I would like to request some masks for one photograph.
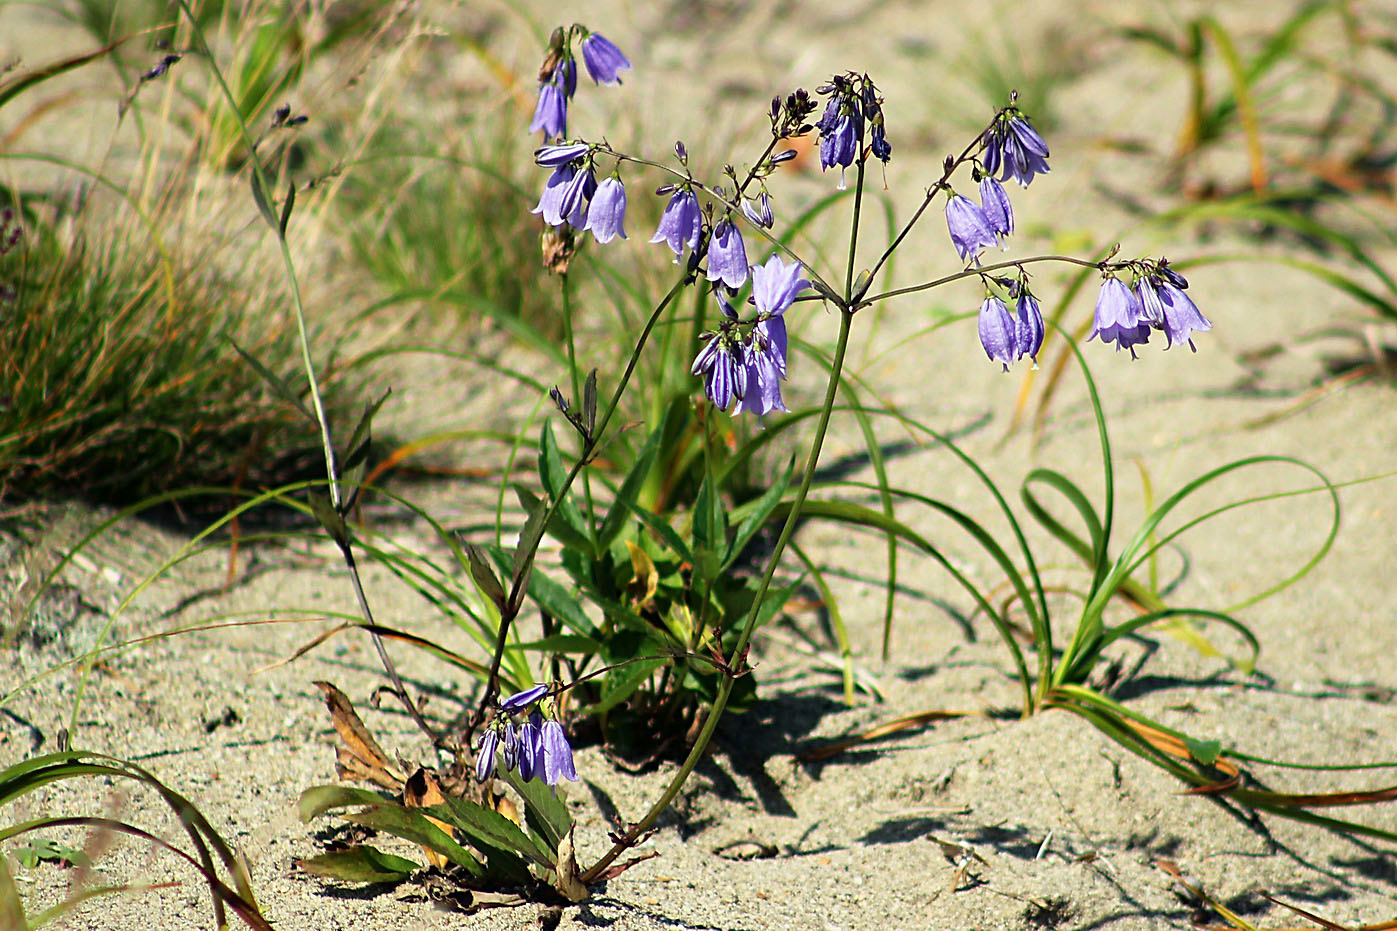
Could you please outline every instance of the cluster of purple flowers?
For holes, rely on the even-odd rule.
[[[581,47],[584,66],[596,84],[620,84],[619,72],[631,69],[631,62],[614,44],[598,33],[588,32],[584,27],[575,26],[568,32],[555,30],[548,55],[539,73],[539,95],[529,132],[543,131],[545,140],[563,139],[566,135],[568,101],[575,95],[577,84],[577,66],[569,45],[569,39],[575,33],[582,33]]]
[[[890,158],[891,146],[886,137],[881,95],[868,75],[849,74],[833,76],[829,84],[816,89],[829,97],[825,110],[816,126],[820,135],[820,158],[822,171],[838,165],[841,169],[839,189],[845,188],[844,171],[860,157],[860,147],[867,126],[871,154],[886,164]]]
[[[981,343],[990,360],[1000,362],[1007,373],[1010,364],[1028,355],[1035,366],[1037,354],[1043,342],[1045,327],[1039,303],[1029,290],[1025,280],[1005,281],[1001,279],[999,283],[1009,288],[1010,296],[1016,300],[1015,310],[1011,313],[1003,300],[990,293],[980,307],[978,318],[978,331]]]
[[[1048,173],[1048,148],[1026,117],[1012,107],[999,112],[981,137],[980,167],[975,173],[979,180],[980,203],[952,192],[946,207],[946,219],[951,239],[963,261],[977,261],[981,250],[1002,244],[1014,229],[1014,216],[1011,202],[1001,182],[1012,177],[1026,188],[1034,175]]]
[[[549,786],[555,786],[561,780],[578,781],[570,745],[560,723],[552,718],[545,718],[537,704],[549,693],[546,685],[538,685],[510,696],[499,704],[498,713],[492,726],[482,735],[477,753],[476,772],[478,780],[483,782],[494,774],[497,760],[504,770],[516,770],[523,781],[540,778]]]
[[[736,413],[753,413],[760,417],[772,411],[787,411],[780,394],[780,382],[786,378],[788,338],[783,314],[801,291],[809,287],[809,281],[801,277],[802,267],[798,261],[788,264],[774,254],[763,265],[751,267],[753,294],[751,300],[757,311],[755,318],[746,324],[747,336],[743,338],[744,325],[737,313],[717,290],[723,317],[716,331],[704,334],[706,344],[694,360],[691,372],[705,379],[705,393],[716,407],[725,411],[737,400]]]
[[[968,197],[952,193],[947,203],[945,211],[948,230],[953,244],[964,261],[977,260],[981,250],[1002,244],[1014,230],[1014,216],[1012,206],[1002,185],[991,176],[983,176],[979,185],[981,205]]]
[[[581,142],[544,146],[534,152],[536,164],[554,169],[546,183],[540,201],[531,212],[542,215],[549,225],[558,226],[566,223],[578,231],[591,231],[597,242],[604,244],[618,237],[625,239],[624,220],[627,203],[624,185],[618,175],[612,175],[598,184],[591,161],[593,149],[589,144]]]
[[[1049,151],[1045,142],[1032,126],[1027,117],[1012,106],[1000,112],[982,137],[982,162],[985,174],[992,176],[998,174],[1001,182],[1013,177],[1022,187],[1028,187],[1035,175],[1049,173],[1047,162]]]
[[[1188,287],[1187,279],[1169,267],[1166,258],[1155,262],[1124,263],[1134,274],[1134,281],[1129,287],[1116,276],[1113,269],[1106,272],[1096,304],[1093,330],[1087,340],[1099,337],[1103,343],[1116,342],[1117,350],[1128,349],[1135,358],[1134,346],[1147,343],[1151,329],[1165,332],[1167,348],[1186,342],[1196,352],[1190,334],[1210,330],[1212,325],[1184,292]]]

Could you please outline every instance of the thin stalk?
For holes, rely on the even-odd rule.
[[[826,395],[800,486],[780,535],[768,560],[765,572],[742,631],[729,659],[729,667],[719,681],[716,695],[695,742],[683,764],[662,795],[651,807],[642,819],[617,840],[611,849],[581,875],[581,883],[587,884],[595,881],[602,871],[644,834],[670,805],[705,752],[728,701],[736,678],[743,670],[733,671],[732,665],[745,666],[743,657],[755,629],[762,605],[784,551],[794,531],[813,480],[835,401],[850,334],[853,312],[841,307],[841,326]]]
[[[860,306],[870,305],[897,296],[929,290],[954,281],[977,276],[998,270],[1045,262],[1060,262],[1088,268],[1102,268],[1104,263],[1085,260],[1070,256],[1055,254],[1045,254],[972,267],[957,273],[917,285],[886,291],[860,300]]]
[[[579,409],[582,404],[582,392],[579,368],[577,364],[576,346],[573,325],[573,306],[569,275],[565,272],[560,274],[561,281],[562,316],[571,378],[571,403]],[[596,528],[595,509],[589,474],[583,474],[584,499],[587,510],[589,528]],[[589,452],[582,448],[578,460],[585,460]]]

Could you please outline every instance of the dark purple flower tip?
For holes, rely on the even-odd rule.
[[[748,275],[748,264],[743,237],[735,224],[726,218],[720,222],[711,234],[707,255],[707,278],[711,281],[721,281],[729,287],[736,289],[746,282]]]
[[[493,727],[486,730],[482,736],[478,750],[476,765],[477,780],[484,783],[494,772],[496,752],[499,744],[499,734]]]
[[[538,721],[542,718],[536,712],[518,728],[518,749],[517,770],[521,781],[529,781],[542,772],[542,761],[541,745]]]
[[[1186,290],[1189,286],[1186,278],[1170,267],[1167,258],[1161,258],[1157,265],[1157,274],[1162,278],[1180,290]]]
[[[1180,289],[1170,282],[1165,282],[1158,288],[1158,297],[1162,306],[1163,326],[1168,344],[1167,348],[1177,344],[1187,342],[1191,350],[1196,351],[1191,339],[1191,333],[1197,331],[1201,332],[1210,330],[1212,326],[1188,296]]]
[[[691,250],[696,248],[700,239],[702,227],[702,217],[697,198],[690,189],[682,188],[673,194],[663,213],[655,234],[649,242],[666,242],[675,254],[677,262],[683,254],[686,244]]]
[[[548,720],[540,727],[540,738],[543,766],[543,777],[546,784],[555,787],[560,780],[578,781],[571,748],[561,724],[555,720]]]
[[[753,289],[753,300],[759,313],[764,316],[778,316],[793,303],[798,294],[810,286],[810,282],[800,276],[803,268],[800,262],[785,263],[779,255],[773,254],[764,264],[752,267]]]
[[[1045,334],[1045,326],[1039,304],[1035,297],[1025,289],[1021,289],[1016,306],[1015,325],[1016,359],[1028,355],[1036,366],[1036,356],[1041,347]]]
[[[554,83],[550,82],[541,85],[534,115],[529,129],[529,133],[542,131],[546,139],[561,138],[566,135],[567,103],[563,91]]]
[[[565,195],[571,183],[577,175],[577,170],[569,163],[565,163],[555,168],[547,180],[539,202],[530,213],[541,214],[547,223],[553,226],[559,226],[565,221],[566,216],[562,209]]]
[[[590,33],[582,42],[582,51],[585,67],[595,83],[608,85],[621,84],[618,73],[632,68],[631,62],[619,49],[616,45],[598,33]]]
[[[773,155],[770,160],[773,165],[779,164],[796,158],[799,154],[797,150],[793,149],[786,149]]]
[[[545,145],[535,150],[534,159],[537,165],[554,168],[564,164],[571,162],[587,153],[590,148],[589,144],[584,142],[555,145]]]
[[[1108,277],[1103,281],[1096,305],[1093,330],[1087,340],[1098,337],[1105,343],[1116,342],[1117,350],[1129,348],[1134,357],[1134,346],[1147,342],[1150,330],[1140,298],[1127,286],[1115,277]]]
[[[885,130],[882,122],[877,122],[871,125],[870,133],[872,154],[886,164],[890,159],[892,148],[885,136]]]
[[[1011,202],[1002,185],[992,177],[987,175],[980,182],[980,192],[983,209],[990,228],[997,237],[1004,238],[1014,231],[1014,218]]]
[[[588,201],[597,188],[593,171],[589,168],[577,172],[564,189],[559,208],[561,215],[574,229],[585,229]]]
[[[508,714],[518,713],[536,702],[547,694],[548,690],[547,685],[539,684],[511,695],[499,703],[499,711]]]
[[[628,238],[623,226],[627,203],[624,185],[618,177],[612,176],[602,181],[590,200],[585,229],[590,230],[599,244],[606,244],[618,236],[623,239]]]
[[[1010,364],[1023,354],[1018,349],[1018,342],[1015,321],[1002,300],[998,297],[990,296],[982,303],[978,317],[978,331],[980,340],[990,360],[1000,362],[1007,373]]]
[[[747,390],[746,369],[737,357],[741,347],[736,347],[726,332],[721,331],[711,336],[696,358],[690,372],[705,377],[705,393],[713,404],[721,410],[728,410],[734,398],[744,396]]]
[[[976,257],[983,248],[996,246],[997,240],[996,235],[984,210],[970,199],[960,195],[954,195],[948,201],[945,212],[950,236],[963,261]]]

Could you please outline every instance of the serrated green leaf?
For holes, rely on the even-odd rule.
[[[540,866],[552,870],[556,865],[550,851],[544,849],[515,823],[497,811],[466,800],[447,797],[445,805],[434,806],[431,810],[436,816],[453,825],[474,841],[517,857],[522,856],[531,859]]]
[[[464,547],[471,576],[484,595],[489,598],[502,612],[506,602],[507,594],[491,566],[487,552],[478,544],[466,543]]]
[[[369,845],[358,845],[347,849],[328,852],[315,857],[296,860],[296,865],[303,870],[314,875],[351,882],[372,883],[403,881],[423,866],[411,860],[382,852]]]
[[[525,822],[551,854],[555,856],[559,845],[574,824],[567,806],[542,780],[530,780],[526,782],[520,779],[516,771],[511,770],[506,772],[503,778],[525,801]]]
[[[417,809],[410,809],[396,803],[385,802],[378,805],[347,812],[342,815],[347,820],[365,827],[390,834],[432,849],[476,876],[485,876],[485,869],[479,860]]]

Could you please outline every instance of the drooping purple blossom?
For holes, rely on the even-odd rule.
[[[750,413],[761,417],[773,411],[788,411],[781,397],[780,384],[785,375],[785,327],[783,318],[778,316],[754,325],[751,340],[745,348],[746,389],[733,413]],[[779,330],[780,342],[773,338],[773,330]]]
[[[991,230],[1001,241],[1014,231],[1014,217],[1011,203],[1002,185],[992,177],[986,175],[981,181],[979,187],[983,210]]]
[[[578,230],[585,228],[588,202],[597,188],[594,174],[590,166],[577,171],[565,187],[559,203],[559,212],[569,225]]]
[[[1047,162],[1049,150],[1043,139],[1033,128],[1028,118],[1013,109],[1001,114],[984,135],[983,164],[986,174],[998,176],[1001,181],[1013,178],[1023,187],[1028,187],[1035,175],[1049,173]]]
[[[578,781],[573,758],[572,750],[562,726],[558,721],[550,719],[542,724],[540,731],[540,747],[542,759],[542,775],[545,783],[550,786],[556,786],[560,780]]]
[[[755,201],[748,199],[742,199],[742,214],[755,226],[765,229],[771,229],[774,223],[774,215],[772,209],[770,197],[767,191],[763,190]]]
[[[543,131],[545,139],[562,139],[566,134],[567,112],[567,101],[575,90],[576,78],[576,66],[566,59],[558,63],[548,79],[540,83],[538,100],[529,132]]]
[[[744,241],[740,231],[732,221],[724,217],[714,228],[710,238],[707,254],[707,278],[711,281],[721,281],[734,290],[746,282],[748,275],[748,264]]]
[[[624,221],[627,202],[624,186],[619,177],[612,176],[603,180],[597,188],[591,199],[584,230],[590,230],[598,244],[606,244],[618,236],[623,239],[628,238],[624,229]]]
[[[650,242],[666,242],[675,254],[677,262],[683,254],[685,247],[696,249],[699,243],[702,227],[702,216],[697,198],[689,188],[681,188],[675,192],[666,206],[655,233]]]
[[[945,211],[949,234],[962,260],[968,261],[977,256],[983,248],[992,247],[997,244],[996,235],[984,210],[972,200],[960,195],[953,195],[948,202]]]
[[[746,370],[742,347],[736,341],[730,325],[726,324],[717,332],[708,337],[708,341],[695,359],[691,369],[692,374],[703,377],[705,381],[704,391],[712,403],[721,410],[727,410],[735,398],[744,396],[747,389]]]
[[[564,195],[578,172],[571,163],[564,163],[555,168],[547,180],[539,202],[530,212],[534,214],[541,214],[548,225],[560,226],[566,218],[562,210]]]
[[[1021,358],[1025,355],[1029,356],[1034,364],[1045,335],[1045,326],[1038,300],[1021,284],[1016,305],[1015,325],[1016,358]]]
[[[485,731],[481,738],[477,753],[476,770],[477,780],[484,783],[494,772],[496,752],[500,741],[499,733],[493,727]]]
[[[842,190],[846,184],[843,171],[853,163],[858,151],[858,123],[855,116],[850,114],[844,114],[837,117],[829,131],[822,131],[820,138],[820,158],[822,170],[838,165],[842,169],[838,188]]]
[[[1158,296],[1162,306],[1162,325],[1168,344],[1167,348],[1186,342],[1192,351],[1197,352],[1191,338],[1191,333],[1197,331],[1201,332],[1210,330],[1212,325],[1201,313],[1192,300],[1179,288],[1169,281],[1165,281],[1158,287]]]
[[[764,264],[752,267],[753,289],[752,300],[761,316],[768,317],[780,316],[792,304],[800,292],[810,287],[810,282],[801,276],[803,268],[800,262],[785,263],[779,255],[773,254]],[[781,353],[784,359],[784,345]],[[781,367],[784,373],[784,362]]]
[[[1135,358],[1134,346],[1148,342],[1150,325],[1145,316],[1146,312],[1138,296],[1118,278],[1111,276],[1104,279],[1096,303],[1093,330],[1087,341],[1099,337],[1103,343],[1116,342],[1117,350],[1129,348]]]
[[[542,773],[543,758],[539,725],[542,721],[542,716],[536,711],[517,729],[518,741],[518,755],[516,769],[521,780],[527,782]]]
[[[625,70],[630,70],[632,66],[630,61],[615,44],[598,33],[591,33],[582,40],[582,53],[585,66],[595,83],[609,85],[621,83],[618,73]]]
[[[999,297],[991,295],[986,298],[980,308],[978,316],[978,334],[982,345],[989,359],[1001,363],[1004,371],[1008,372],[1009,364],[1021,357],[1022,353],[1019,349],[1015,320],[1004,303]]]

